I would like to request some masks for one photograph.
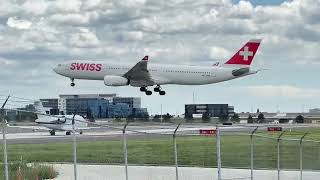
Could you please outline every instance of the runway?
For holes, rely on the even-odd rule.
[[[6,128],[6,136],[8,144],[39,144],[61,142],[68,142],[72,140],[72,135],[70,136],[65,135],[65,132],[56,132],[56,136],[51,136],[47,130],[39,130],[35,131],[31,128],[29,129],[24,126],[23,128],[11,126]],[[128,138],[159,138],[172,135],[177,125],[170,124],[168,125],[141,125],[129,126],[126,130],[126,134]],[[77,140],[82,141],[90,141],[122,139],[122,128],[124,127],[118,125],[111,128],[103,127],[99,128],[95,127],[91,129],[84,130],[82,135],[77,134]],[[319,125],[309,124],[296,125],[284,124],[278,125],[280,124],[256,124],[244,125],[238,124],[240,125],[226,126],[219,127],[221,133],[250,133],[258,126],[260,131],[266,131],[267,127],[281,126],[284,130],[291,129],[297,129],[314,128],[319,127]],[[181,125],[177,132],[177,135],[199,135],[199,130],[212,130],[216,129],[216,126],[211,124],[210,125],[198,124],[189,124],[185,125]]]

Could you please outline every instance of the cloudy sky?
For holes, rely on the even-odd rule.
[[[81,93],[117,93],[121,96],[132,96],[141,97],[143,106],[148,107],[152,114],[160,112],[161,103],[164,112],[177,113],[184,113],[184,104],[193,102],[193,94],[196,103],[228,103],[235,106],[236,111],[240,112],[258,108],[262,111],[276,111],[278,107],[283,112],[306,111],[310,108],[320,107],[320,85],[319,81],[320,69],[320,0],[254,0],[248,1],[240,0],[89,0],[85,1],[75,0],[34,0],[30,1],[22,0],[2,0],[0,4],[0,95],[10,94],[15,96],[35,99],[39,98],[56,97],[60,94]],[[140,93],[138,88],[130,87],[113,88],[104,86],[103,82],[89,81],[76,81],[76,87],[70,88],[68,79],[55,74],[52,69],[56,64],[65,62],[72,59],[80,59],[101,60],[107,62],[137,62],[145,55],[149,55],[151,63],[193,64],[209,66],[218,61],[224,62],[250,38],[262,38],[263,41],[253,63],[254,69],[266,68],[271,70],[260,72],[259,74],[227,82],[202,86],[181,86],[169,85],[163,87],[167,92],[166,96],[160,96],[156,94],[149,96]]]

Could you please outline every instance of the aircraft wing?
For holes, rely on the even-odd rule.
[[[10,126],[8,127],[13,127],[23,129],[29,129],[34,131],[39,130],[48,130],[50,129],[42,126]]]
[[[125,78],[129,79],[131,85],[134,86],[138,86],[142,87],[143,86],[147,86],[154,85],[154,82],[147,68],[148,62],[148,56],[146,56],[140,61],[126,73],[124,75]]]
[[[14,126],[10,125],[6,119],[5,120],[5,121],[7,125],[7,127],[11,127],[23,129],[30,129],[34,131],[39,130],[48,130],[48,128],[40,126]]]

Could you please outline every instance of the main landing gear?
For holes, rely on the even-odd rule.
[[[161,95],[165,95],[166,93],[167,92],[163,91],[161,87],[159,86],[161,85],[157,85],[154,89],[154,92],[158,92],[160,96]],[[152,95],[152,91],[148,90],[147,87],[141,87],[140,90],[141,92],[145,92],[146,95]]]
[[[70,86],[73,87],[75,86],[74,79],[75,78],[71,78],[71,82]]]
[[[145,92],[146,95],[152,95],[152,91],[148,90],[146,87],[141,87],[140,90],[141,92]]]
[[[161,87],[159,86],[161,85],[157,85],[154,89],[154,91],[159,93],[159,95],[165,95],[166,93],[167,92],[163,91]]]

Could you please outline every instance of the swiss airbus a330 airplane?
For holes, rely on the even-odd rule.
[[[75,61],[65,64],[60,64],[54,68],[54,72],[71,79],[71,86],[75,86],[74,79],[103,80],[105,85],[110,86],[125,86],[130,85],[136,87],[140,87],[140,91],[145,92],[146,95],[150,95],[153,93],[147,88],[150,86],[155,86],[153,90],[161,95],[165,95],[165,91],[161,87],[161,85],[169,84],[188,85],[202,85],[216,83],[233,79],[257,73],[258,71],[250,69],[251,63],[256,53],[261,41],[260,39],[254,39],[249,41],[235,54],[224,64],[220,66],[218,62],[212,66],[199,66],[185,65],[163,64],[156,64],[148,63],[148,56],[145,56],[141,61],[134,65],[130,64],[106,63]]]

